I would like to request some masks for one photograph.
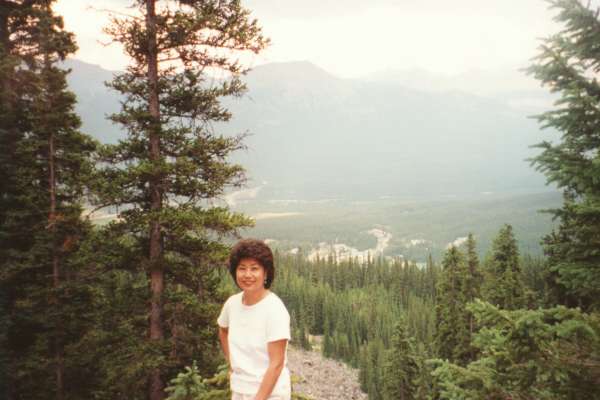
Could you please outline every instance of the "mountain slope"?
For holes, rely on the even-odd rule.
[[[105,70],[98,66],[82,62],[75,59],[69,59],[64,62],[64,67],[71,69],[71,73],[67,77],[68,83],[71,89],[76,93],[78,102],[76,106],[76,111],[82,120],[82,130],[87,133],[106,143],[114,143],[124,135],[118,126],[116,126],[107,120],[107,116],[113,113],[118,112],[120,108],[119,101],[119,97],[117,93],[107,88],[104,83],[110,81],[113,76],[113,72]]]
[[[337,196],[364,197],[383,195],[466,193],[544,188],[542,176],[531,169],[525,159],[536,153],[528,147],[544,139],[535,122],[527,117],[526,111],[512,107],[501,99],[492,99],[455,91],[436,93],[411,89],[393,82],[339,79],[308,62],[269,64],[257,67],[245,78],[249,89],[248,95],[241,99],[227,99],[224,103],[232,110],[234,117],[229,124],[215,126],[215,132],[229,134],[248,132],[252,135],[247,138],[248,151],[237,154],[236,160],[248,168],[252,184],[267,180],[268,186],[260,194],[273,198],[313,198]],[[84,122],[84,130],[107,142],[115,142],[122,133],[105,119],[105,115],[118,110],[118,96],[104,87],[101,81],[109,79],[112,73],[78,61],[70,61],[73,73],[68,81],[80,100],[78,108]]]

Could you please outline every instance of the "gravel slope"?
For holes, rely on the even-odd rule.
[[[358,371],[340,362],[325,358],[318,352],[312,351],[306,351],[289,345],[288,352],[288,367],[292,376],[293,391],[301,394],[315,400],[367,400],[367,395],[361,391],[358,381]]]

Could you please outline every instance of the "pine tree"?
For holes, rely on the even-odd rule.
[[[426,271],[426,292],[435,302],[436,296],[437,276],[438,268],[435,264],[432,257],[431,253],[427,256]]]
[[[480,268],[476,247],[476,242],[472,233],[469,233],[467,238],[466,247],[466,260],[468,271],[468,278],[466,290],[468,301],[472,301],[480,296],[481,285],[483,278]]]
[[[564,192],[564,203],[561,209],[550,210],[561,222],[557,230],[544,238],[545,251],[549,258],[550,268],[550,282],[554,288],[556,302],[570,306],[579,306],[589,310],[600,310],[600,257],[599,245],[600,229],[600,150],[599,108],[600,98],[600,85],[596,76],[600,63],[600,56],[595,48],[600,36],[600,23],[597,6],[575,0],[553,0],[548,3],[557,10],[556,20],[564,26],[560,32],[544,40],[541,50],[529,72],[552,92],[560,95],[554,109],[536,117],[542,126],[557,129],[561,134],[561,140],[554,142],[545,141],[537,145],[542,152],[531,160],[537,169],[545,174],[549,183],[553,183]]]
[[[548,279],[548,267],[546,258],[540,255],[534,256],[526,254],[521,259],[521,265],[523,273],[523,281],[526,288],[527,300],[527,304],[528,308],[534,308],[545,305],[555,305],[557,302],[550,300],[550,295]]]
[[[463,255],[456,247],[452,246],[447,250],[442,264],[443,269],[437,292],[436,317],[436,327],[435,341],[438,355],[442,358],[462,363],[468,360],[470,343],[469,316],[466,308],[467,300],[467,290],[468,274]]]
[[[366,362],[367,366],[366,371],[366,391],[370,400],[383,400],[383,368],[385,349],[382,341],[378,339],[375,339],[368,343],[366,351]]]
[[[491,253],[486,263],[486,274],[483,290],[483,297],[489,302],[505,309],[516,309],[525,305],[524,289],[517,245],[511,225],[505,224],[500,230],[493,242]]]
[[[163,350],[177,329],[165,330],[167,320],[171,325],[186,326],[188,317],[203,324],[212,324],[211,314],[200,316],[201,303],[214,301],[205,281],[211,267],[222,261],[226,253],[226,246],[219,241],[222,237],[250,224],[250,220],[223,207],[211,207],[209,202],[222,194],[227,186],[240,186],[244,179],[242,167],[227,162],[227,155],[242,147],[242,136],[226,137],[216,134],[212,128],[212,123],[229,121],[231,114],[221,106],[219,99],[224,96],[240,96],[245,89],[239,77],[248,70],[235,57],[240,51],[259,52],[267,45],[255,20],[250,20],[248,11],[237,0],[219,1],[183,0],[167,2],[146,0],[133,2],[139,16],[114,18],[111,26],[106,29],[116,42],[121,42],[132,61],[126,72],[116,77],[109,85],[125,97],[121,112],[112,116],[112,120],[123,125],[128,130],[128,139],[113,146],[107,146],[103,154],[107,167],[103,170],[105,183],[100,189],[100,204],[124,207],[119,220],[110,227],[116,237],[126,236],[135,241],[139,254],[140,267],[147,275],[150,292],[148,362],[145,366],[149,381],[149,399],[162,399],[167,365],[180,368],[189,361],[181,357],[170,360]],[[206,74],[212,70],[227,73],[230,79],[218,81]],[[176,303],[196,304],[178,313]],[[171,346],[186,340],[177,336]],[[191,331],[188,340],[197,341]]]
[[[476,249],[476,243],[473,235],[470,232],[467,238],[466,248],[467,254],[466,253],[468,274],[466,285],[466,298],[467,302],[471,302],[481,297],[481,286],[483,278],[479,265],[479,261]],[[469,334],[471,339],[477,329],[474,316],[469,312],[468,317]],[[476,355],[476,348],[469,342],[469,360],[474,360]]]
[[[301,348],[305,350],[311,350],[311,345],[308,334],[306,328],[305,322],[301,322],[299,330],[300,344]]]
[[[26,264],[24,258],[31,246],[26,228],[22,230],[16,218],[22,209],[22,190],[20,186],[17,173],[20,163],[20,157],[14,150],[27,131],[28,123],[31,117],[26,106],[26,98],[33,89],[25,84],[32,73],[29,68],[24,68],[25,55],[24,47],[35,42],[35,38],[27,33],[30,26],[26,18],[32,12],[33,2],[11,1],[1,1],[0,6],[0,150],[0,214],[0,294],[2,301],[0,312],[4,316],[0,330],[0,349],[2,361],[0,368],[0,396],[8,398],[15,391],[9,376],[14,367],[11,363],[11,327],[14,317],[12,306],[16,297],[10,290],[13,285],[9,283],[17,280],[17,272],[22,270]],[[21,224],[31,224],[31,220],[26,222],[21,214]],[[20,37],[20,41],[15,40],[16,35]]]
[[[599,399],[600,365],[598,357],[600,353],[600,326],[598,322],[600,276],[598,244],[600,218],[598,128],[600,89],[596,76],[600,64],[595,44],[600,40],[599,8],[574,0],[550,0],[549,4],[558,11],[557,21],[563,23],[562,31],[545,40],[538,57],[529,72],[560,96],[553,109],[536,117],[544,127],[557,129],[562,135],[561,140],[553,142],[545,141],[537,146],[543,151],[532,160],[537,169],[545,173],[549,181],[563,190],[564,200],[562,208],[550,211],[560,220],[559,228],[543,239],[549,266],[546,277],[552,293],[549,303],[564,304],[550,308],[518,309],[522,294],[518,256],[511,231],[505,227],[494,242],[494,247],[488,263],[490,280],[485,283],[485,292],[495,305],[477,301],[469,305],[481,328],[474,341],[480,349],[481,358],[464,368],[450,363],[441,363],[434,374],[439,382],[443,399],[470,398],[504,399],[509,398],[528,398],[560,400]],[[539,282],[538,271],[529,271],[530,287],[546,288]]]
[[[76,271],[75,253],[90,227],[81,220],[83,190],[91,172],[90,156],[96,146],[92,140],[78,131],[81,122],[74,113],[75,96],[67,91],[66,72],[56,65],[76,49],[72,34],[63,30],[62,19],[53,13],[50,0],[40,1],[2,2],[0,9],[2,44],[1,78],[3,89],[1,118],[4,124],[0,134],[2,142],[13,149],[1,158],[2,170],[10,175],[3,183],[0,244],[2,264],[1,283],[8,299],[10,329],[7,334],[11,372],[8,380],[10,396],[18,395],[30,398],[46,398],[50,392],[58,399],[64,398],[67,384],[65,360],[65,346],[80,334],[77,321],[69,321],[79,294],[67,278]],[[38,385],[31,386],[30,380],[35,380]]]
[[[169,394],[166,400],[194,400],[198,399],[209,400],[227,400],[231,399],[231,392],[229,388],[229,380],[227,368],[224,368],[217,374],[211,378],[207,379],[203,379],[195,362],[192,366],[186,366],[184,372],[180,372],[177,376],[170,381],[170,385],[165,389]]]
[[[332,334],[329,319],[327,315],[326,315],[324,324],[323,341],[322,354],[326,357],[332,357],[334,353],[333,345],[332,340]]]
[[[413,399],[417,389],[415,382],[419,374],[415,343],[408,335],[404,318],[402,318],[397,322],[392,339],[391,347],[387,350],[386,357],[386,361],[383,367],[383,398],[387,400],[404,400]]]
[[[64,311],[69,282],[66,281],[67,270],[78,244],[86,235],[90,227],[81,221],[83,192],[92,172],[90,157],[95,148],[94,142],[87,136],[79,133],[80,119],[74,114],[75,96],[67,91],[66,72],[56,66],[67,54],[76,51],[72,35],[63,35],[63,42],[53,41],[53,33],[62,26],[62,20],[52,14],[49,0],[42,6],[43,13],[40,18],[42,64],[39,74],[40,94],[33,102],[32,110],[37,117],[34,122],[32,132],[24,142],[31,152],[32,158],[40,161],[39,168],[47,179],[47,234],[42,234],[40,240],[48,243],[48,254],[41,255],[51,263],[53,300],[56,309],[54,321],[52,322],[54,355],[57,384],[57,398],[63,398],[65,390],[65,341],[76,339],[67,337],[65,322],[68,318],[69,313]]]
[[[368,390],[368,374],[369,364],[368,359],[367,344],[360,346],[359,357],[359,363],[358,361],[359,371],[358,378],[361,390],[366,394]]]
[[[561,306],[548,309],[526,310],[504,310],[482,301],[477,301],[469,305],[470,311],[474,313],[482,329],[476,335],[476,342],[480,349],[481,357],[465,367],[442,361],[434,372],[441,394],[441,399],[540,399],[557,400],[600,399],[598,384],[600,377],[600,366],[598,359],[600,326],[598,318],[584,313],[577,309],[571,309]]]

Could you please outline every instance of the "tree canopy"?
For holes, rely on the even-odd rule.
[[[537,146],[541,151],[532,161],[536,168],[546,175],[549,183],[554,184],[564,192],[564,206],[551,211],[560,222],[559,228],[544,238],[544,243],[551,267],[550,271],[553,278],[555,301],[572,306],[580,306],[587,310],[598,310],[600,306],[600,132],[600,84],[596,78],[600,68],[600,58],[596,44],[600,38],[600,22],[597,9],[590,3],[583,3],[577,0],[551,0],[548,4],[557,11],[556,20],[562,27],[561,31],[545,39],[529,72],[551,91],[559,96],[553,109],[537,116],[542,127],[555,129],[562,135],[559,141],[544,141]]]

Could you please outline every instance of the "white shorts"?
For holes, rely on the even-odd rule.
[[[254,400],[254,395],[242,394],[234,392],[232,394],[232,400]],[[273,396],[268,397],[268,400],[290,400],[291,396],[271,395]]]

